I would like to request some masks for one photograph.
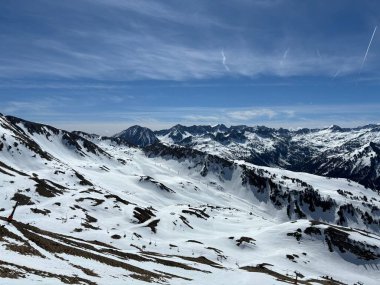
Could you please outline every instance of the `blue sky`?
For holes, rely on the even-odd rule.
[[[280,0],[188,1],[68,0],[62,1],[40,0],[2,0],[0,13],[0,112],[54,125],[71,130],[76,129],[103,134],[112,134],[135,123],[157,129],[180,123],[186,125],[224,123],[228,125],[234,124],[263,125],[278,127],[321,127],[330,125],[355,126],[370,123],[380,123],[380,31],[375,31],[380,19],[380,2],[340,0],[328,1]]]

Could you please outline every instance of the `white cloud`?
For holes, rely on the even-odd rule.
[[[2,111],[6,114],[20,113],[21,114],[41,114],[39,115],[48,114],[57,114],[56,110],[62,109],[68,106],[72,103],[70,98],[63,96],[53,96],[41,98],[37,96],[30,96],[29,99],[8,101],[9,102],[0,102],[0,107]]]
[[[263,108],[265,109],[240,110],[238,111],[228,112],[227,114],[229,117],[233,119],[245,121],[260,117],[266,117],[270,119],[276,116],[278,112],[272,111],[274,110]]]
[[[188,115],[183,117],[184,121],[185,120],[197,122],[216,122],[221,120],[221,117],[219,116],[201,115]]]
[[[106,6],[115,14],[121,17],[120,9],[124,9],[148,16],[158,18],[170,27],[168,35],[162,33],[159,24],[156,28],[146,19],[138,19],[142,22],[122,22],[119,27],[117,19],[106,19],[105,26],[109,25],[115,28],[94,28],[90,25],[78,26],[75,31],[70,31],[70,36],[62,38],[50,36],[44,38],[34,37],[26,44],[25,39],[21,37],[4,37],[4,42],[11,41],[10,47],[20,49],[17,56],[0,56],[0,77],[11,78],[25,78],[39,76],[50,78],[110,80],[118,81],[147,79],[184,81],[194,79],[220,78],[224,76],[239,77],[256,77],[261,75],[281,77],[304,76],[333,76],[338,68],[341,76],[357,73],[362,56],[354,52],[334,52],[326,45],[323,58],[319,54],[319,50],[305,48],[304,43],[295,39],[289,40],[292,44],[292,51],[283,43],[284,39],[277,39],[280,43],[278,49],[266,48],[260,43],[254,45],[242,39],[237,42],[227,40],[233,35],[232,27],[223,27],[223,19],[213,19],[211,14],[194,13],[186,14],[186,9],[175,5],[171,7],[163,2],[146,1],[95,0],[101,7]],[[177,24],[186,24],[192,28],[205,30],[197,41],[189,41],[193,33]],[[222,49],[221,55],[216,52],[215,45],[228,47],[228,66],[226,55]],[[218,26],[218,34],[211,33],[210,26]],[[28,52],[22,49],[28,45]],[[221,69],[221,61],[225,69]]]
[[[294,110],[283,110],[285,111],[281,111],[288,116],[290,118],[295,117],[296,113]]]
[[[43,106],[43,110],[39,109],[39,104],[33,105],[27,110],[28,102],[10,105],[20,107],[19,114],[22,118],[51,125],[68,130],[80,130],[91,133],[96,133],[102,135],[111,135],[136,124],[148,127],[155,130],[171,127],[179,123],[184,125],[201,124],[211,124],[223,123],[228,126],[241,124],[252,125],[264,125],[270,127],[296,128],[301,127],[306,127],[310,128],[327,126],[335,124],[345,127],[353,127],[370,123],[380,123],[378,112],[380,108],[379,104],[349,105],[307,105],[285,106],[276,106],[269,108],[228,108],[170,107],[133,109],[122,112],[114,112],[106,111],[102,112],[66,113],[58,112],[63,108],[56,100],[57,106]],[[8,113],[4,115],[18,115]]]
[[[198,79],[219,78],[226,75],[225,70],[229,71],[229,76],[240,76],[255,77],[261,75],[284,77],[299,76],[331,76],[335,74],[338,66],[341,76],[357,72],[360,56],[332,55],[321,58],[300,50],[296,52],[281,55],[274,52],[265,52],[237,47],[229,47],[229,53],[235,55],[229,57],[227,66],[225,54],[222,50],[222,60],[212,48],[189,46],[179,42],[168,42],[164,39],[153,35],[139,35],[128,33],[119,34],[115,32],[111,34],[105,33],[95,33],[91,36],[98,39],[102,43],[99,49],[94,49],[86,51],[78,51],[76,47],[66,46],[62,47],[58,44],[54,44],[44,47],[44,52],[36,58],[27,56],[16,58],[6,58],[0,70],[0,75],[6,77],[14,77],[31,75],[54,76],[70,79],[77,78],[82,78],[102,80],[129,80],[146,79],[183,81],[191,79]],[[59,54],[52,58],[47,50]],[[220,68],[220,61],[226,70]]]
[[[229,72],[230,70],[227,64],[226,63],[226,57],[224,53],[224,50],[221,51],[222,59],[222,63],[224,67],[226,70],[227,71]]]
[[[222,22],[216,19],[211,14],[203,14],[199,13],[200,9],[197,9],[197,13],[189,13],[189,10],[195,6],[191,3],[181,2],[179,6],[183,9],[176,9],[175,5],[171,6],[165,1],[145,0],[134,1],[136,0],[87,0],[92,4],[96,3],[97,4],[103,5],[108,8],[112,7],[119,10],[122,9],[140,14],[151,18],[162,19],[166,21],[171,21],[177,24],[183,24],[191,26],[204,27],[216,26],[219,27],[224,27],[228,28],[229,26]]]

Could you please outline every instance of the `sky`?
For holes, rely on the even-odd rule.
[[[40,0],[1,0],[0,9],[0,113],[12,115],[70,130],[78,130],[105,135],[111,135],[135,124],[157,129],[167,128],[176,124],[191,125],[223,123],[227,125],[261,125],[290,128],[311,127],[325,127],[333,124],[348,127],[380,122],[380,30],[376,30],[380,22],[380,1],[376,0],[227,0],[194,0],[190,1],[166,0],[68,0],[62,1]]]

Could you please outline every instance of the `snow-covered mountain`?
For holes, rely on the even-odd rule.
[[[156,132],[157,137],[164,143],[189,147],[230,159],[241,159],[258,165],[276,167],[296,171],[302,171],[325,176],[347,178],[358,182],[368,187],[380,189],[380,125],[371,125],[355,128],[341,128],[335,125],[324,129],[302,129],[298,130],[276,129],[259,126],[255,127],[241,126],[233,126],[229,128],[223,125],[212,126],[194,126],[188,127],[177,125],[169,129]]]
[[[126,144],[119,138],[107,138],[80,132],[69,132],[7,116],[0,116],[0,283],[9,284],[145,284],[149,283],[174,284],[270,284],[294,283],[297,277],[299,284],[377,284],[380,277],[380,197],[377,192],[351,180],[326,177],[253,164],[231,156],[235,150],[226,143],[226,149],[207,147],[200,142],[191,148],[169,144],[169,134],[157,133],[158,138],[168,143],[157,142],[141,148]],[[220,125],[192,135],[201,141],[212,128],[237,141],[244,127],[236,127],[236,133]],[[19,204],[12,223],[5,222],[16,200]],[[190,136],[176,126],[183,139]],[[359,148],[357,155],[372,152]],[[327,137],[334,131],[326,129]],[[303,135],[317,134],[320,130]]]

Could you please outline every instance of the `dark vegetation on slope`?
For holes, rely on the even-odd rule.
[[[210,172],[217,176],[221,181],[230,179],[233,171],[240,167],[242,172],[241,176],[242,184],[252,191],[258,200],[266,202],[271,202],[278,210],[285,209],[289,219],[312,218],[310,219],[322,218],[319,213],[324,213],[324,221],[341,225],[347,225],[348,219],[356,220],[360,220],[371,230],[377,232],[380,224],[380,210],[375,206],[371,205],[366,196],[356,197],[351,197],[352,200],[359,200],[364,202],[369,211],[363,211],[363,210],[350,204],[338,206],[335,200],[330,197],[324,197],[312,186],[299,179],[282,176],[280,181],[276,180],[278,177],[265,170],[249,167],[245,165],[237,165],[226,159],[189,148],[177,146],[169,146],[157,143],[143,149],[148,157],[160,157],[166,159],[174,159],[180,162],[187,161],[191,168],[199,170],[202,176],[207,176]],[[289,188],[282,183],[287,180],[292,183],[303,189],[301,191]],[[350,194],[341,192],[341,196]],[[339,218],[335,219],[336,214]]]
[[[92,260],[114,267],[125,269],[129,276],[136,279],[152,283],[165,283],[168,279],[177,278],[187,280],[191,279],[167,273],[163,271],[157,272],[150,271],[137,266],[132,265],[127,261],[132,260],[140,262],[153,262],[164,266],[181,268],[185,270],[198,271],[209,273],[209,271],[201,270],[184,263],[172,260],[164,259],[174,257],[193,262],[223,268],[218,264],[213,262],[204,257],[191,257],[176,255],[164,255],[153,252],[144,251],[139,254],[125,252],[107,244],[101,243],[97,241],[90,241],[51,232],[43,230],[33,226],[19,222],[13,220],[12,224],[23,236],[19,236],[11,232],[5,227],[0,227],[0,242],[5,238],[9,240],[15,240],[17,244],[10,242],[7,244],[8,250],[15,251],[21,254],[32,255],[46,259],[45,263],[49,265],[49,260],[37,248],[53,254],[57,258],[69,262],[60,255],[65,255],[81,257]],[[56,278],[65,283],[70,284],[97,284],[84,278],[80,278],[74,275],[72,276],[60,275],[46,271],[42,271],[27,267],[0,261],[0,277],[13,278],[11,279],[26,278],[28,274],[32,274],[49,278]],[[92,276],[99,276],[96,272],[90,269],[81,266],[81,270],[87,275]],[[30,241],[35,244],[36,248],[31,246]],[[6,221],[6,218],[0,217],[0,220]]]

